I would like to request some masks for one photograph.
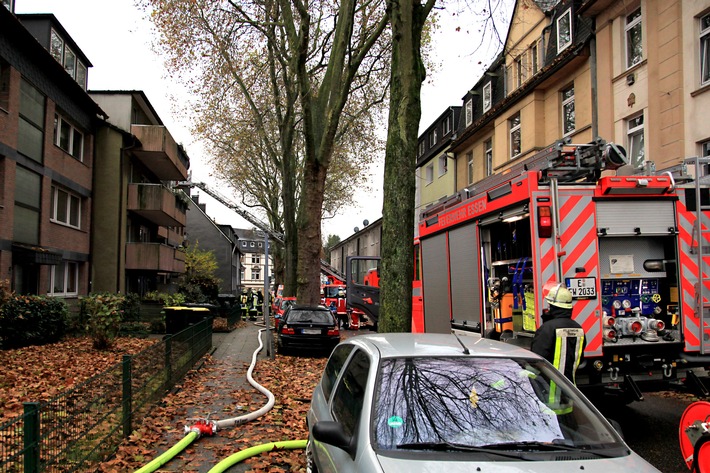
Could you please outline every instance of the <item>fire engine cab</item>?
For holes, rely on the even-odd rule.
[[[672,170],[657,174],[650,162],[642,176],[629,168],[623,148],[599,139],[582,145],[560,140],[502,174],[492,175],[422,213],[415,258],[412,330],[430,332],[471,331],[527,346],[542,322],[541,315],[546,308],[541,288],[550,281],[565,283],[573,295],[573,318],[584,328],[586,343],[584,361],[577,372],[577,384],[624,394],[630,401],[644,398],[638,384],[644,381],[686,381],[705,394],[709,394],[698,377],[706,375],[704,367],[710,363],[710,190],[706,173],[708,158],[689,158]]]

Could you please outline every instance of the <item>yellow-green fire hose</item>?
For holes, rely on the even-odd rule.
[[[138,470],[134,473],[152,473],[165,464],[190,445],[194,440],[198,438],[199,434],[200,433],[192,431],[187,433],[183,439],[168,450]]]
[[[287,449],[301,449],[306,448],[307,440],[291,440],[289,441],[273,442],[259,445],[245,449],[234,454],[221,461],[211,469],[210,469],[208,473],[222,473],[239,462],[256,455],[274,450]]]

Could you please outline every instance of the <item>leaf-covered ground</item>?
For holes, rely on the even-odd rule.
[[[266,402],[266,397],[246,383],[245,376],[249,364],[230,360],[217,360],[209,356],[200,370],[190,372],[181,386],[152,411],[151,415],[120,448],[116,457],[102,465],[101,471],[108,473],[132,471],[141,467],[178,442],[184,435],[184,428],[189,419],[209,417],[215,420],[234,418],[261,408]],[[257,420],[218,432],[215,436],[200,438],[169,463],[160,468],[160,472],[206,472],[220,461],[243,449],[275,441],[307,439],[305,419],[313,389],[320,377],[327,358],[283,357],[277,354],[274,360],[260,358],[253,373],[254,379],[274,394],[276,402],[272,410]],[[281,450],[255,456],[234,467],[230,471],[272,472],[305,471],[305,456],[303,450]]]
[[[137,353],[153,344],[156,340],[125,337],[117,338],[111,350],[100,351],[93,348],[91,338],[69,338],[61,342],[40,346],[34,346],[9,350],[0,350],[0,423],[23,412],[23,402],[43,402],[120,362],[123,355]]]

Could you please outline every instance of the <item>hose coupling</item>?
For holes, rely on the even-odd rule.
[[[197,419],[195,423],[191,426],[185,426],[185,433],[193,432],[197,433],[199,437],[206,436],[211,436],[215,434],[217,430],[216,422],[206,419]]]

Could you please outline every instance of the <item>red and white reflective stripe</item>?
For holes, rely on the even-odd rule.
[[[710,246],[710,240],[707,233],[710,219],[707,212],[703,212],[702,227],[702,237],[693,238],[696,219],[696,213],[688,211],[685,205],[684,193],[679,193],[680,198],[677,204],[677,210],[679,229],[680,289],[680,306],[683,324],[686,351],[697,351],[701,349],[701,340],[707,339],[702,351],[706,353],[710,352],[710,320],[704,320],[706,338],[701,335],[700,318],[696,311],[696,285],[700,282],[697,254],[698,240],[701,239],[704,247]],[[702,260],[702,271],[705,287],[703,305],[707,306],[709,302],[710,288],[708,281],[710,277],[710,254]]]

